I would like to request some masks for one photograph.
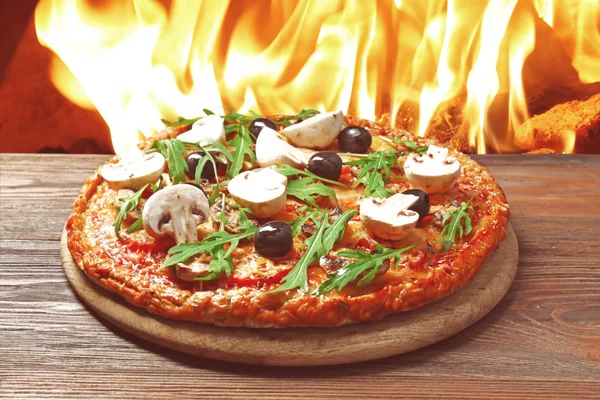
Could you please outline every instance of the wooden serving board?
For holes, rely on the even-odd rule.
[[[251,364],[299,366],[342,364],[370,360],[404,353],[430,345],[453,335],[473,324],[493,309],[506,293],[515,276],[518,263],[518,243],[513,227],[509,225],[507,237],[485,263],[473,279],[463,288],[447,298],[412,311],[395,314],[376,321],[333,328],[297,328],[275,329],[225,328],[191,322],[171,320],[155,316],[145,310],[131,305],[114,293],[109,292],[93,282],[75,265],[66,244],[66,231],[62,234],[61,247],[61,256],[66,277],[79,298],[102,317],[131,333],[156,344],[182,352],[214,359]]]

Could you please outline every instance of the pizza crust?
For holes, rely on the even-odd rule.
[[[77,266],[91,279],[106,289],[118,294],[132,304],[163,317],[226,326],[264,327],[335,326],[377,319],[391,313],[411,310],[447,296],[464,286],[477,272],[483,263],[505,237],[509,218],[509,211],[504,194],[487,170],[466,156],[453,150],[453,154],[462,164],[461,177],[452,193],[432,196],[432,202],[445,203],[449,199],[463,201],[472,197],[472,205],[475,210],[473,232],[462,240],[449,252],[436,254],[425,243],[405,253],[399,269],[389,271],[364,287],[349,286],[340,293],[334,291],[322,296],[314,297],[296,290],[272,294],[265,293],[277,287],[281,279],[300,257],[297,251],[288,259],[267,268],[266,276],[254,281],[243,274],[245,266],[262,262],[252,253],[253,245],[244,246],[237,257],[236,271],[230,280],[222,279],[215,283],[189,283],[178,280],[170,269],[159,269],[172,242],[151,238],[144,231],[126,236],[122,242],[114,237],[114,194],[97,172],[84,183],[66,226],[68,234],[68,247]],[[394,247],[402,247],[414,240],[425,240],[431,244],[441,230],[432,221]],[[367,121],[346,117],[346,124],[367,126],[371,131],[388,136],[407,135],[406,132],[383,127]],[[318,265],[309,268],[309,281],[314,288],[325,279],[326,274]],[[182,132],[178,129],[165,132],[140,144],[140,148],[146,148],[155,140],[173,137]],[[436,143],[431,140],[411,138],[421,144]],[[364,232],[355,232],[357,237],[365,237]],[[399,189],[407,183],[401,181],[397,183]]]

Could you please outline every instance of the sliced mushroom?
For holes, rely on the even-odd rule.
[[[304,168],[309,161],[302,151],[294,147],[288,143],[273,129],[266,127],[261,130],[256,142],[256,158],[260,166],[264,168],[266,167],[280,165],[290,165],[299,168]]]
[[[177,139],[185,142],[194,143],[198,143],[202,146],[210,144],[209,139],[220,143],[225,144],[226,140],[224,121],[220,116],[214,115],[209,115],[200,119],[193,124],[191,130],[188,131],[177,136]]]
[[[118,189],[126,188],[127,189],[138,190],[148,183],[155,183],[160,177],[163,172],[165,164],[165,158],[159,153],[152,153],[148,154],[143,154],[130,158],[125,158],[114,164],[106,164],[100,168],[100,174],[113,188]]]
[[[156,237],[171,236],[178,243],[192,243],[198,241],[196,229],[198,225],[208,218],[209,210],[209,203],[202,190],[197,187],[186,184],[178,184],[159,190],[148,199],[143,210],[143,221],[145,230],[152,236]]]
[[[404,164],[404,171],[407,178],[413,186],[422,189],[428,193],[440,193],[448,191],[454,186],[460,175],[461,164],[458,160],[450,156],[447,148],[440,147],[430,144],[426,155],[419,156],[413,155],[408,158]]]
[[[282,132],[294,145],[308,148],[321,149],[328,147],[335,142],[342,127],[344,117],[343,112],[341,110],[334,112],[330,112],[318,114],[299,123],[284,128]]]
[[[360,219],[368,230],[374,235],[384,239],[393,240],[399,240],[406,236],[414,229],[419,218],[419,213],[407,209],[418,200],[418,196],[398,194],[396,194],[387,199],[367,198],[362,201],[360,205]]]
[[[187,282],[194,282],[200,278],[206,277],[210,272],[209,264],[211,260],[210,256],[200,256],[188,264],[180,263],[177,264],[175,270],[176,276],[180,279]]]
[[[265,218],[272,216],[282,209],[285,205],[286,197],[287,178],[283,175],[269,168],[258,171],[247,171],[240,174],[235,177],[229,182],[228,187],[229,192],[236,201],[241,205],[250,209],[256,217]],[[264,134],[264,128],[259,138]]]

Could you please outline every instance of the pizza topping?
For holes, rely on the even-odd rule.
[[[202,190],[191,185],[174,185],[163,189],[152,195],[147,201],[143,210],[143,221],[145,230],[152,236],[156,237],[171,236],[178,244],[183,243],[192,243],[198,241],[196,228],[199,224],[207,219],[209,214],[209,205],[208,200]]]
[[[418,213],[409,209],[414,204],[419,200],[419,197],[412,195],[397,194],[387,199],[369,198],[363,200],[360,205],[360,216],[361,220],[367,229],[374,235],[384,239],[393,240],[398,240],[403,238],[409,234],[415,227],[419,217]]]
[[[186,161],[188,168],[186,175],[191,179],[195,179],[197,172],[202,179],[211,180],[215,178],[215,174],[216,168],[214,157],[208,157],[206,152],[202,151],[196,151],[188,154]],[[200,170],[198,172],[198,166],[200,166]],[[206,161],[202,160],[206,158]],[[203,161],[202,163],[199,162]]]
[[[317,261],[332,250],[335,243],[339,241],[343,237],[348,221],[358,212],[355,210],[349,210],[345,212],[334,222],[330,224],[328,213],[322,210],[314,210],[305,217],[299,217],[303,223],[310,219],[314,222],[317,227],[316,232],[304,241],[302,248],[304,252],[302,256],[295,266],[282,280],[282,285],[270,293],[272,293],[299,288],[301,290],[305,292],[308,290],[308,280],[307,271],[309,266]],[[299,224],[294,223],[292,229],[293,233]]]
[[[442,222],[446,225],[442,231],[441,238],[440,240],[443,244],[444,250],[448,250],[455,244],[456,236],[457,234],[459,238],[463,238],[463,233],[468,234],[472,231],[472,222],[467,212],[470,208],[470,201],[466,202],[462,202],[459,208],[445,213]],[[460,222],[464,220],[464,233],[463,231],[463,227]]]
[[[328,147],[334,143],[339,134],[342,127],[344,117],[343,112],[341,110],[334,112],[329,112],[315,115],[296,124],[284,128],[282,132],[292,143],[298,146],[318,149],[322,149]]]
[[[180,263],[176,265],[175,272],[177,277],[182,280],[189,282],[194,282],[209,275],[210,271],[209,264],[211,260],[209,256],[201,256],[192,262],[188,264]]]
[[[446,148],[430,145],[425,155],[409,157],[404,164],[404,170],[407,178],[413,186],[423,189],[429,193],[441,193],[450,190],[454,185],[458,179],[461,167],[460,162],[453,157],[449,156],[449,150]]]
[[[357,126],[348,126],[341,131],[338,137],[338,143],[342,152],[353,153],[368,153],[370,147],[372,143],[372,137],[368,131],[365,128]]]
[[[207,145],[213,141],[224,144],[225,142],[225,133],[224,120],[219,116],[212,114],[199,119],[192,124],[191,130],[177,136],[178,139],[184,142],[193,143],[197,143],[203,146]]]
[[[415,246],[411,246],[399,249],[392,249],[384,248],[377,244],[375,253],[367,253],[360,250],[347,250],[338,252],[337,256],[355,259],[357,260],[343,267],[329,276],[327,280],[322,283],[317,290],[313,292],[313,295],[323,295],[335,289],[339,292],[344,287],[362,277],[358,282],[359,286],[370,283],[376,275],[384,273],[389,269],[390,263],[390,259],[395,258],[394,267],[397,268],[400,260],[399,255]]]
[[[313,155],[309,160],[307,169],[316,175],[332,181],[338,181],[341,175],[342,165],[343,163],[341,158],[336,153],[330,152],[320,152]]]
[[[250,209],[255,216],[262,218],[266,218],[274,215],[284,207],[287,196],[286,193],[287,178],[283,175],[270,168],[266,168],[259,171],[246,171],[235,177],[229,182],[228,187],[229,192],[234,199],[241,205]]]
[[[395,192],[385,188],[391,177],[391,169],[396,167],[397,157],[394,149],[388,149],[381,151],[377,151],[361,157],[358,160],[346,162],[346,165],[356,166],[360,167],[360,171],[353,186],[355,187],[360,184],[363,184],[365,188],[364,193],[366,197],[373,195],[379,198],[386,198]]]
[[[275,124],[270,120],[266,118],[258,118],[253,120],[250,124],[248,130],[249,128],[250,133],[257,139],[261,131],[264,127],[267,127],[273,130],[277,130],[277,128]]]
[[[290,165],[297,168],[303,168],[307,165],[308,161],[302,151],[297,149],[288,143],[273,129],[266,127],[261,130],[261,133],[257,139],[256,144],[256,157],[258,162],[261,167],[266,167],[278,165]]]
[[[398,144],[402,144],[413,152],[416,152],[422,155],[426,154],[428,150],[429,146],[418,146],[414,141],[410,140],[405,140],[404,141],[402,137],[398,137],[394,139],[393,138],[392,142]]]
[[[137,207],[141,199],[142,195],[148,186],[147,184],[135,193],[128,190],[124,193],[124,190],[119,190],[118,195],[127,193],[127,194],[131,194],[126,197],[118,197],[118,201],[121,203],[118,205],[119,213],[114,224],[115,230],[115,234],[120,240],[120,233],[122,221],[126,218],[128,214],[134,211]],[[127,233],[131,233],[138,230],[141,225],[140,217],[138,214],[136,221],[127,229]]]
[[[431,207],[429,195],[421,189],[408,189],[401,193],[407,195],[413,195],[418,197],[418,200],[407,209],[417,212],[419,214],[419,218],[421,219],[428,215]]]
[[[169,252],[170,257],[163,263],[162,268],[164,268],[183,263],[195,256],[204,253],[210,255],[211,261],[209,264],[210,274],[198,279],[205,280],[210,280],[215,278],[224,271],[229,277],[234,268],[231,254],[237,247],[240,241],[252,237],[258,228],[248,219],[244,210],[240,208],[239,221],[236,233],[227,232],[224,228],[227,223],[225,214],[221,214],[220,219],[220,230],[212,233],[200,242],[185,244],[180,244],[170,249]]]
[[[286,256],[291,250],[293,246],[293,239],[292,230],[287,223],[280,221],[273,221],[262,225],[254,235],[254,246],[258,254],[268,258],[278,258]]]
[[[158,180],[163,172],[165,164],[165,158],[160,154],[145,154],[135,157],[123,159],[117,163],[111,164],[105,164],[100,170],[100,175],[112,186],[118,189],[123,188],[138,190],[147,184],[154,183]]]

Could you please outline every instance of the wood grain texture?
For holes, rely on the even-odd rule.
[[[61,258],[67,279],[80,299],[102,317],[128,332],[159,345],[190,354],[225,361],[263,365],[302,366],[336,365],[377,359],[405,353],[436,343],[461,331],[479,320],[495,307],[508,290],[515,276],[518,263],[518,246],[514,229],[509,225],[507,237],[466,287],[443,300],[412,311],[388,316],[380,320],[333,328],[265,329],[224,328],[197,323],[171,320],[154,316],[142,309],[134,307],[115,294],[109,292],[86,277],[73,260],[67,245],[67,231],[63,232],[61,239]]]
[[[511,220],[519,241],[520,259],[518,273],[507,295],[492,312],[460,334],[420,350],[380,360],[334,367],[260,367],[239,365],[183,355],[139,339],[98,318],[78,301],[65,279],[60,260],[60,235],[80,185],[109,156],[2,155],[0,161],[0,396],[4,398],[240,398],[390,398],[402,395],[412,398],[598,399],[600,368],[600,183],[600,156],[475,156],[476,160],[487,166],[506,192],[512,213]]]

